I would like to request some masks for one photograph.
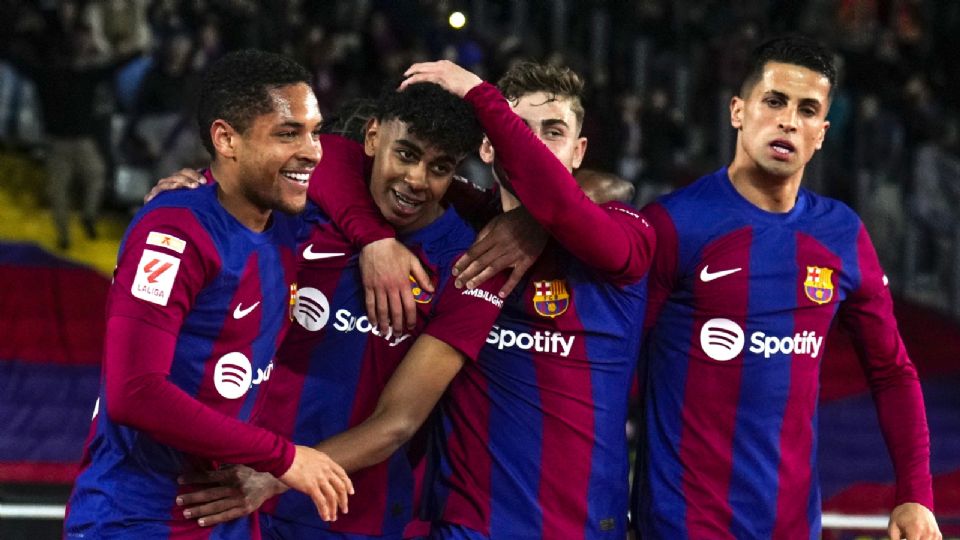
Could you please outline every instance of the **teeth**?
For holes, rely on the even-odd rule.
[[[303,173],[283,172],[282,174],[286,177],[298,183],[303,184],[307,184],[309,179],[310,173]]]
[[[790,149],[783,146],[777,145],[772,145],[772,147],[777,153],[784,154],[788,154],[790,151]]]
[[[419,201],[414,200],[406,197],[401,194],[394,189],[394,193],[399,202],[404,205],[413,207],[419,205]]]

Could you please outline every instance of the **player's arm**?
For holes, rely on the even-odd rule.
[[[446,284],[433,301],[437,302],[432,318],[422,334],[407,353],[381,394],[377,405],[370,417],[356,427],[322,442],[315,447],[330,455],[348,471],[354,471],[383,461],[410,439],[423,423],[453,378],[463,366],[465,360],[477,357],[503,305],[494,295],[508,276],[502,272],[486,283],[476,296]]]
[[[382,392],[375,410],[363,423],[318,444],[316,448],[328,454],[352,472],[383,461],[411,438],[424,421],[466,359],[476,359],[504,303],[493,294],[508,277],[502,272],[484,285],[483,294],[468,293],[446,284],[434,299],[436,307],[426,328],[407,353]],[[205,525],[217,524],[251,513],[270,497],[283,492],[287,488],[267,474],[253,473],[248,469],[239,468],[203,473],[189,477],[190,483],[214,484],[209,488],[179,496],[177,503],[187,508],[188,516],[201,518]]]
[[[114,421],[141,430],[159,442],[205,458],[248,465],[257,470],[269,472],[312,497],[325,520],[334,518],[338,504],[343,505],[352,486],[342,469],[327,457],[307,447],[298,447],[267,430],[247,424],[204,405],[170,381],[171,369],[179,331],[199,292],[214,274],[219,261],[207,254],[215,253],[210,239],[186,210],[161,209],[147,214],[132,230],[124,242],[110,293],[104,360],[106,414]]]
[[[308,195],[361,251],[360,264],[364,287],[367,315],[371,323],[385,332],[388,326],[400,333],[406,327],[413,328],[416,321],[416,305],[411,294],[408,277],[412,275],[422,287],[432,292],[432,285],[428,275],[416,257],[395,238],[395,231],[386,221],[373,201],[365,179],[371,165],[361,144],[342,136],[323,134],[320,139],[325,154],[315,169],[310,180]]]
[[[415,64],[409,68],[403,85],[426,81],[437,83],[472,104],[476,114],[496,152],[497,163],[504,171],[517,196],[535,219],[562,245],[582,262],[615,278],[629,281],[640,278],[649,267],[655,244],[654,234],[638,214],[625,206],[602,208],[590,201],[566,168],[510,108],[508,103],[494,86],[451,62],[440,61]]]
[[[381,395],[375,410],[369,418],[357,426],[318,444],[316,448],[326,453],[342,464],[347,471],[355,471],[378,463],[386,459],[413,436],[426,419],[454,377],[463,366],[465,358],[462,353],[448,344],[430,335],[426,334],[419,337],[394,373]]]
[[[939,531],[932,513],[933,503],[929,433],[921,389],[915,366],[908,357],[894,318],[892,299],[873,247],[865,228],[861,227],[857,240],[862,284],[841,306],[839,314],[841,323],[852,333],[854,344],[871,389],[883,435],[894,465],[896,480],[895,508],[891,515],[890,534],[892,538],[939,538]]]
[[[422,334],[412,346],[382,392],[374,412],[362,423],[316,445],[316,450],[330,457],[350,472],[380,463],[413,437],[441,397],[449,384],[464,364],[465,356],[452,346],[428,334]],[[187,508],[183,513],[186,518],[197,518],[201,526],[211,526],[250,514],[271,497],[286,491],[287,487],[267,473],[254,473],[249,468],[235,467],[230,469],[198,473],[184,477],[185,482],[193,484],[210,484],[208,488],[177,496],[177,505]]]

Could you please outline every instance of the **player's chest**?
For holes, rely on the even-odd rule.
[[[792,230],[776,229],[742,229],[700,245],[699,249],[687,254],[679,272],[680,284],[673,298],[700,313],[713,316],[732,314],[744,316],[763,316],[802,311],[813,317],[832,318],[836,305],[844,300],[851,290],[854,278],[850,255],[830,249],[826,240]]]

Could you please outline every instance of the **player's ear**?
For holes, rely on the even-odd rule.
[[[584,158],[588,143],[587,137],[579,137],[576,142],[576,145],[573,153],[572,168],[575,169],[579,168]]]
[[[492,164],[494,160],[494,151],[493,147],[488,138],[485,135],[484,137],[479,150],[479,154],[482,161],[486,164]]]
[[[217,119],[210,125],[210,134],[212,142],[217,154],[222,155],[228,159],[232,159],[236,157],[237,146],[240,140],[240,135],[229,123],[222,119]]]
[[[742,128],[742,121],[744,105],[744,102],[738,95],[731,98],[729,109],[730,107],[730,121],[733,128],[738,129]]]
[[[827,131],[830,126],[830,121],[825,121],[820,132],[815,146],[816,150],[821,150],[822,146]]]
[[[365,129],[364,146],[365,154],[369,157],[373,157],[375,154],[378,147],[381,124],[377,118],[370,118],[367,122]]]

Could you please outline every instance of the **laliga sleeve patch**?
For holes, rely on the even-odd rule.
[[[145,249],[136,270],[136,274],[131,290],[132,295],[143,300],[163,306],[167,305],[178,271],[181,259],[153,250]]]

